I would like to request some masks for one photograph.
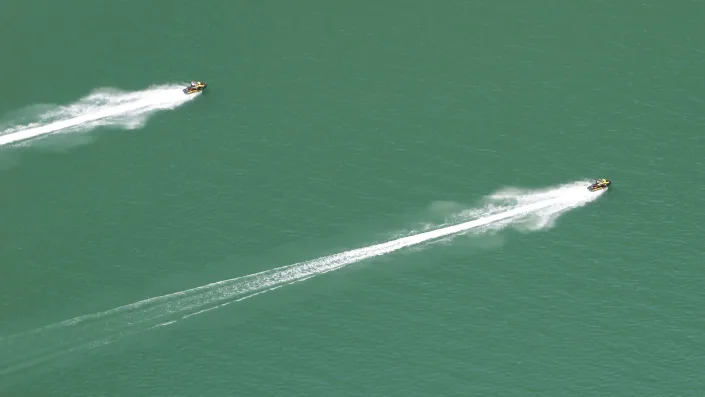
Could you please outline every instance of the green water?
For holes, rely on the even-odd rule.
[[[209,85],[204,94],[176,108],[153,113],[139,129],[104,127],[0,147],[2,190],[0,249],[0,392],[4,396],[382,395],[701,396],[705,391],[703,262],[705,115],[705,44],[701,29],[705,3],[699,1],[622,3],[418,1],[394,2],[223,2],[198,5],[163,2],[34,2],[11,0],[0,5],[2,59],[7,95],[0,96],[0,131],[38,116],[44,106],[72,104],[97,89],[108,87],[131,91],[203,78]],[[507,229],[399,250],[104,345],[49,357],[35,365],[13,368],[39,352],[31,345],[17,347],[11,337],[82,315],[103,312],[144,299],[383,242],[478,206],[482,198],[506,187],[540,189],[602,176],[612,179],[615,185],[597,200],[563,214],[553,227],[530,233]],[[59,350],[78,340],[76,334],[48,329],[28,341]],[[93,328],[76,328],[88,339],[108,334],[99,321]]]

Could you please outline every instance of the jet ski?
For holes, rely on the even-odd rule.
[[[186,94],[191,94],[203,91],[206,87],[206,83],[198,81],[192,81],[190,85],[182,90]]]
[[[601,190],[606,189],[610,186],[612,182],[609,180],[603,178],[599,179],[598,179],[591,185],[588,188],[589,191],[593,192]]]

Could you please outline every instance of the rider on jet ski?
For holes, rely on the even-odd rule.
[[[588,187],[588,190],[593,191],[595,191],[603,189],[608,187],[611,185],[611,181],[603,178],[599,178],[593,184]]]
[[[190,85],[187,87],[183,89],[183,92],[187,94],[203,91],[206,87],[206,83],[198,81],[191,81]]]

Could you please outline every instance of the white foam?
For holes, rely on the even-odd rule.
[[[0,348],[26,349],[22,354],[26,361],[36,363],[36,356],[52,358],[57,354],[57,346],[39,347],[43,341],[53,341],[60,339],[65,342],[60,351],[71,351],[81,347],[95,346],[94,341],[101,341],[99,345],[112,342],[124,336],[174,324],[180,320],[193,317],[254,296],[371,258],[391,253],[404,248],[431,242],[465,233],[499,229],[514,225],[525,225],[528,219],[532,226],[525,230],[533,231],[548,228],[554,225],[556,218],[570,209],[582,206],[598,198],[605,190],[594,193],[587,191],[588,181],[575,183],[541,191],[517,191],[490,196],[488,205],[483,209],[473,209],[463,216],[473,215],[474,219],[465,222],[399,238],[390,241],[236,278],[221,281],[166,295],[151,298],[105,311],[78,317],[21,334],[0,339]],[[8,373],[9,369],[1,370],[6,365],[0,365],[0,374]],[[8,368],[21,368],[14,363]],[[76,346],[66,350],[66,345]]]
[[[125,92],[110,88],[100,89],[73,104],[59,107],[46,111],[38,116],[38,120],[25,125],[8,127],[0,133],[0,146],[16,143],[51,134],[69,131],[85,131],[101,126],[116,126],[128,129],[132,129],[142,126],[147,117],[157,111],[175,108],[195,98],[201,93],[186,95],[182,92],[184,86],[178,85],[164,85],[149,88],[145,90],[132,92]]]

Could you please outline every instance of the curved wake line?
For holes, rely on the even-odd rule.
[[[0,338],[0,348],[27,349],[21,355],[24,365],[0,365],[0,376],[81,348],[103,345],[129,335],[172,324],[179,320],[201,314],[247,298],[341,268],[351,264],[413,246],[472,231],[479,232],[524,224],[528,230],[538,230],[550,227],[558,216],[573,208],[582,206],[600,197],[604,191],[593,193],[586,190],[587,182],[578,182],[543,191],[521,192],[516,190],[501,192],[489,197],[491,202],[484,208],[471,211],[475,219],[457,224],[319,258],[231,279],[220,281],[174,293],[151,298],[105,311],[77,317],[21,334]],[[51,340],[64,341],[62,349],[52,345]],[[49,345],[45,348],[39,347],[46,340]],[[74,346],[66,350],[66,345]]]
[[[188,101],[200,94],[186,95],[182,92],[183,87],[179,85],[163,85],[148,88],[142,91],[124,92],[113,89],[100,89],[70,105],[62,106],[38,116],[39,121],[25,125],[12,127],[0,132],[0,146],[2,146],[68,130],[88,130],[104,125],[117,125],[126,128],[134,128],[143,124],[145,120],[151,113],[161,110],[173,109]]]

